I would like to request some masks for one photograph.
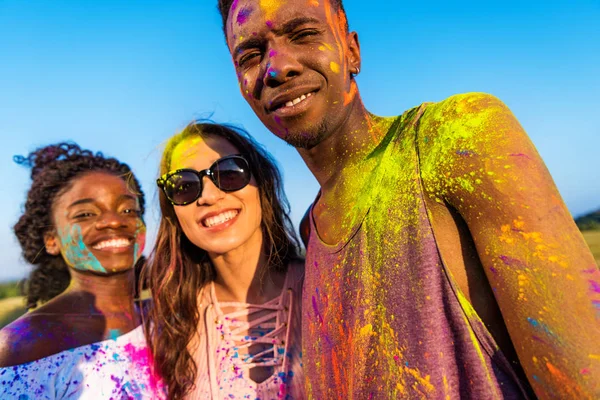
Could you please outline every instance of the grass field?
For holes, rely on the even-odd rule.
[[[7,297],[9,298],[0,299],[0,329],[20,316],[25,312],[24,302],[22,297]],[[600,230],[596,230],[592,231],[584,231],[583,235],[591,250],[595,258],[597,264],[600,265]],[[149,293],[143,293],[141,298],[145,298],[149,297]],[[8,289],[12,291],[12,288]]]
[[[23,297],[9,297],[11,298],[0,299],[0,328],[6,325],[25,313],[26,310],[24,306],[24,302]]]
[[[583,231],[583,235],[591,250],[595,258],[597,264],[600,265],[600,230],[596,230],[592,231]]]

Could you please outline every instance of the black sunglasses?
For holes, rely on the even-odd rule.
[[[251,174],[248,161],[242,155],[230,155],[217,160],[207,169],[199,171],[192,169],[181,169],[170,172],[157,179],[157,184],[163,191],[168,200],[174,205],[186,205],[195,201],[201,196],[203,188],[202,180],[204,176],[208,176],[218,189],[225,192],[231,192],[239,190],[245,187],[250,182]]]

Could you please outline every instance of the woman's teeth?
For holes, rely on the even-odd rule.
[[[112,239],[103,241],[98,243],[93,246],[93,248],[97,250],[101,250],[107,248],[115,248],[126,247],[130,245],[130,239],[121,238],[119,239]]]
[[[236,210],[230,210],[214,216],[206,218],[203,222],[204,226],[209,227],[215,226],[216,225],[221,224],[234,218],[239,212]]]
[[[286,108],[287,107],[291,107],[306,99],[306,98],[311,96],[312,94],[312,92],[306,94],[285,103]]]

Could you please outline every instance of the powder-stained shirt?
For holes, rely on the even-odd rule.
[[[143,329],[141,326],[121,336],[68,350],[34,361],[15,366],[0,368],[0,399],[36,400],[53,399],[103,400],[142,399],[166,399],[164,388],[160,380],[153,376],[151,370],[151,356],[146,344]]]
[[[284,285],[280,295],[264,304],[234,303],[218,302],[212,283],[204,288],[201,298],[201,317],[198,334],[190,346],[198,369],[194,388],[185,398],[189,400],[249,399],[254,400],[305,400],[305,381],[302,366],[301,343],[301,316],[300,309],[303,278],[303,270],[291,264],[287,272]],[[265,380],[259,383],[252,380],[250,373],[251,366],[271,366],[272,374]],[[258,355],[256,351],[249,351],[254,357],[248,355],[247,347],[262,341],[264,348]],[[250,323],[244,322],[251,313],[262,313]]]
[[[303,295],[303,351],[309,399],[481,399],[522,398],[526,396],[514,372],[492,337],[453,279],[441,258],[425,203],[418,158],[417,133],[419,119],[426,119],[428,105],[422,105],[394,119],[386,136],[375,152],[381,152],[381,160],[366,181],[365,187],[356,196],[356,204],[361,211],[347,237],[336,245],[328,245],[319,238],[311,212],[311,231],[307,253],[305,287]]]

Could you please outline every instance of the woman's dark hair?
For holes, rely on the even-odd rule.
[[[237,0],[218,0],[217,7],[222,19],[222,28],[226,38],[227,36],[227,24],[228,16],[232,5],[235,1],[237,4]],[[338,12],[338,16],[341,18],[343,26],[346,32],[349,28],[342,0],[329,0],[334,10]]]
[[[150,312],[150,323],[145,324],[146,333],[153,355],[155,366],[167,385],[170,399],[181,399],[192,387],[196,379],[197,367],[187,347],[196,331],[199,322],[198,297],[202,288],[217,276],[207,252],[193,245],[185,235],[178,221],[173,207],[162,191],[158,191],[162,215],[155,246],[143,272],[143,280],[147,281],[153,298],[153,306]],[[182,131],[169,140],[163,154],[160,169],[161,176],[171,169],[171,159],[174,148],[188,138],[201,137],[223,138],[233,145],[248,161],[259,192],[262,214],[261,227],[264,239],[263,250],[268,258],[267,267],[280,271],[285,271],[290,261],[298,256],[299,246],[289,216],[289,205],[283,191],[281,175],[275,163],[265,149],[257,143],[244,131],[233,126],[196,121],[190,124]]]
[[[14,156],[14,162],[31,168],[32,183],[28,193],[23,213],[14,227],[15,234],[21,246],[23,258],[35,267],[21,287],[26,299],[26,307],[33,310],[39,302],[48,301],[66,289],[70,281],[70,274],[66,263],[61,255],[51,255],[45,251],[45,235],[54,231],[53,208],[56,199],[71,187],[75,179],[89,172],[106,172],[122,178],[129,184],[132,191],[137,194],[141,212],[143,216],[145,201],[141,187],[128,165],[113,158],[104,157],[102,153],[83,149],[74,143],[64,142],[39,148],[26,156]],[[140,270],[141,264],[139,259],[135,269]]]

